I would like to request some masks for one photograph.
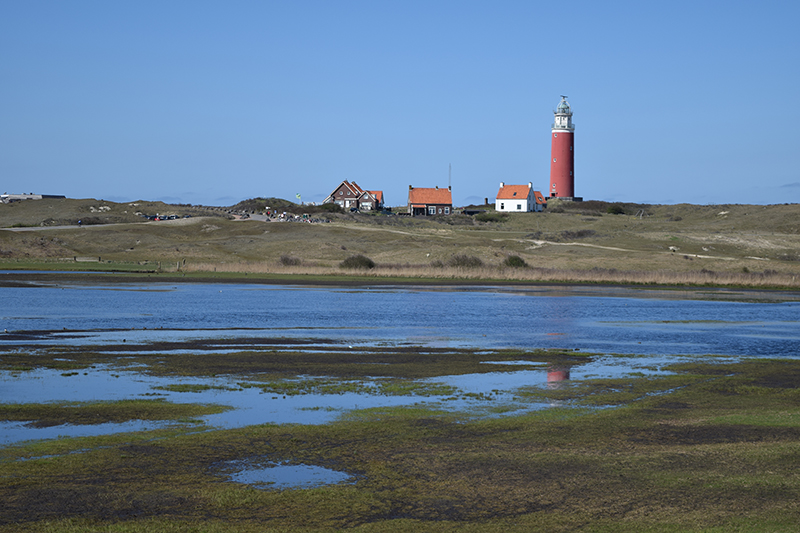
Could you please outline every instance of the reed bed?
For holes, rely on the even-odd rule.
[[[762,272],[721,272],[704,269],[696,271],[642,271],[593,268],[588,270],[578,270],[532,267],[511,267],[485,264],[479,267],[453,267],[445,265],[377,264],[371,270],[343,269],[336,266],[308,264],[288,266],[275,262],[243,262],[230,263],[199,263],[182,265],[181,270],[187,272],[216,272],[271,275],[338,277],[345,275],[351,278],[395,278],[429,280],[501,281],[609,284],[747,287],[758,288],[780,288],[787,289],[800,288],[800,276],[769,270]]]

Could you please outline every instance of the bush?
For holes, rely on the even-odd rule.
[[[478,268],[484,265],[480,258],[473,256],[469,256],[462,254],[451,257],[445,264],[450,267],[463,268]]]
[[[576,231],[569,230],[561,231],[560,238],[568,240],[575,239],[590,237],[596,234],[595,230],[587,229],[574,230]]]
[[[347,258],[340,263],[339,267],[345,269],[361,269],[366,270],[371,269],[375,267],[374,261],[363,255],[359,254],[357,255],[353,255]]]
[[[284,266],[297,266],[301,264],[301,259],[288,255],[282,255],[279,260],[280,264]]]
[[[516,255],[511,255],[506,258],[504,262],[504,266],[515,268],[524,268],[528,266],[526,262],[520,257]]]
[[[335,213],[344,213],[344,209],[339,205],[335,203],[328,203],[324,204],[318,205],[316,210],[320,212]]]
[[[611,204],[613,205],[609,205],[607,209],[607,213],[612,214],[625,214],[625,210],[622,206],[615,204]]]
[[[438,260],[435,260],[430,263],[430,265],[431,267],[436,268],[442,268],[444,267],[444,263],[442,261]]]
[[[474,219],[483,222],[503,222],[507,218],[507,214],[494,212],[483,212],[485,213],[480,213],[474,216]]]

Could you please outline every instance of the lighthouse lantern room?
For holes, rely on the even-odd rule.
[[[549,197],[565,200],[579,201],[583,199],[574,196],[574,125],[572,121],[572,112],[566,96],[562,94],[560,103],[554,113],[554,121],[552,125],[550,186]]]

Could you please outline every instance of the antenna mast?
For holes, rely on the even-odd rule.
[[[451,172],[452,166],[453,165],[449,164],[448,175],[448,189],[451,189]]]

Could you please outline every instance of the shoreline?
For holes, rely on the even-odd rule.
[[[142,283],[248,284],[257,285],[291,285],[313,287],[433,287],[454,288],[484,287],[562,289],[567,290],[584,289],[638,291],[674,291],[697,292],[708,291],[722,295],[726,293],[765,294],[776,296],[782,301],[800,301],[800,290],[787,287],[762,287],[719,285],[692,285],[565,281],[510,280],[463,278],[429,278],[346,276],[331,276],[291,274],[203,273],[149,273],[102,271],[47,272],[43,271],[7,270],[0,272],[0,287],[37,287],[55,283],[105,284]]]

